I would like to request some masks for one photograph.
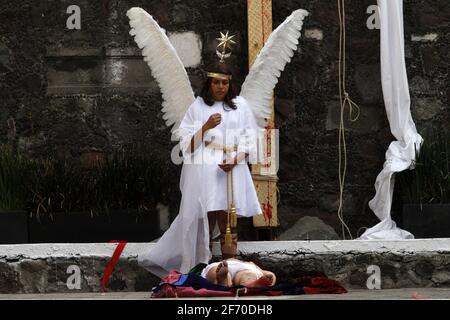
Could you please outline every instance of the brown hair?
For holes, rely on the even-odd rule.
[[[212,106],[214,103],[210,89],[211,87],[212,78],[208,77],[201,91],[200,95],[208,106]],[[232,75],[232,73],[228,66],[224,63],[218,62],[207,67],[207,72],[219,73],[228,75]],[[231,109],[236,110],[237,106],[232,101],[236,96],[235,90],[232,82],[230,79],[229,85],[229,89],[226,96],[225,95],[224,101]]]

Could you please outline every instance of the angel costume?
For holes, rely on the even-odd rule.
[[[186,273],[194,266],[199,263],[207,264],[211,257],[209,249],[209,229],[207,211],[227,210],[226,173],[217,165],[223,161],[223,151],[207,148],[203,142],[191,155],[189,151],[191,142],[194,135],[208,119],[211,114],[218,113],[222,114],[222,122],[205,134],[204,141],[230,145],[227,141],[237,142],[237,151],[232,152],[232,157],[241,151],[252,155],[257,151],[252,135],[257,128],[255,119],[250,108],[243,97],[237,97],[234,101],[237,106],[237,110],[227,109],[223,102],[216,102],[211,106],[206,105],[202,98],[198,97],[189,108],[181,123],[179,129],[174,133],[179,136],[181,149],[185,155],[185,159],[181,173],[180,186],[182,196],[179,214],[170,227],[156,245],[148,253],[139,256],[139,264],[156,274],[161,276],[173,269]],[[246,163],[240,163],[233,167],[235,203],[238,215],[248,217],[262,213],[249,169]]]
[[[246,152],[254,160],[256,151],[255,135],[258,129],[264,128],[272,112],[272,95],[280,73],[291,59],[297,47],[304,17],[309,13],[301,9],[294,11],[271,35],[255,61],[242,87],[241,92],[233,101],[238,109],[232,110],[222,102],[217,102],[210,106],[206,105],[202,98],[195,99],[185,68],[165,33],[148,13],[140,8],[131,8],[127,13],[130,20],[131,34],[142,51],[143,55],[162,91],[164,117],[168,126],[172,126],[172,139],[179,142],[184,158],[180,181],[182,196],[179,213],[173,223],[155,245],[138,256],[138,264],[162,278],[174,269],[186,273],[199,263],[208,263],[211,257],[209,246],[209,238],[208,211],[227,210],[227,175],[218,165],[224,158],[224,151],[209,147],[215,144],[224,145],[228,151],[233,150],[229,156],[234,157],[237,153]],[[248,217],[262,213],[247,163],[241,163],[232,168],[235,204],[238,215]],[[201,144],[191,154],[190,145],[193,136],[213,113],[221,113],[222,122],[213,129],[207,131]]]
[[[237,150],[230,153],[233,158],[239,153],[247,153],[251,159],[256,153],[256,134],[257,127],[255,119],[251,110],[244,98],[238,96],[233,100],[238,109],[234,110],[225,106],[224,102],[215,102],[212,106],[208,106],[199,96],[189,108],[177,132],[180,137],[180,143],[182,151],[188,158],[190,153],[185,151],[190,148],[191,139],[212,114],[220,113],[222,118],[221,123],[213,129],[207,131],[204,138],[205,142],[195,151],[193,159],[185,159],[185,165],[189,160],[194,164],[202,161],[201,170],[202,176],[200,182],[205,194],[203,206],[208,211],[226,211],[228,204],[226,185],[227,173],[217,166],[224,160],[224,154],[222,150],[212,149],[204,146],[208,143],[215,143],[216,145],[231,146],[237,142]],[[248,166],[244,163],[239,163],[233,169],[234,183],[233,183],[235,203],[239,215],[247,217],[262,213]],[[188,180],[189,188],[197,188],[201,186],[192,184],[193,180]]]

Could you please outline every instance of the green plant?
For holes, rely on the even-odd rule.
[[[400,173],[396,177],[403,203],[408,204],[429,204],[450,203],[450,133],[448,129],[440,128],[435,128],[426,130],[423,136],[424,140],[419,152],[416,153],[416,159],[413,165],[414,169],[405,171]]]
[[[172,168],[165,159],[158,155],[144,152],[141,150],[132,149],[127,151],[114,153],[109,157],[100,165],[92,171],[90,179],[92,184],[96,186],[91,194],[92,198],[92,202],[96,202],[96,208],[105,210],[130,208],[142,210],[148,210],[155,207],[158,202],[168,202],[168,191],[177,180]]]
[[[33,161],[27,156],[16,151],[9,145],[0,145],[0,210],[14,210],[25,209],[25,205],[28,193],[27,190],[27,179],[30,171],[32,171],[33,165]]]
[[[131,209],[141,211],[150,211],[156,207],[157,202],[168,202],[168,191],[176,179],[172,169],[167,166],[167,162],[157,155],[134,149],[120,152],[114,152],[91,170],[83,170],[79,164],[66,160],[48,159],[40,161],[36,169],[32,173],[31,185],[32,195],[31,203],[32,213],[38,217],[48,214],[51,218],[53,212],[89,211],[92,215],[97,214],[108,213],[113,210]]]
[[[6,145],[0,145],[0,209],[12,210],[17,209],[27,209],[39,219],[45,215],[53,219],[52,212],[67,212],[88,211],[93,215],[105,213],[118,209],[132,209],[141,212],[153,210],[158,202],[169,204],[178,186],[178,171],[175,166],[161,155],[149,152],[141,148],[131,148],[124,151],[113,153],[91,170],[83,170],[78,162],[68,159],[47,158],[43,159],[34,159],[24,153],[13,151],[11,147]]]
[[[31,213],[36,215],[38,219],[43,215],[49,214],[52,219],[52,212],[60,212],[79,211],[86,209],[86,205],[90,206],[85,202],[86,194],[90,192],[90,187],[86,182],[87,178],[76,164],[66,159],[60,159],[49,158],[45,159],[36,159],[34,167],[29,176],[29,186],[30,196],[28,200]]]

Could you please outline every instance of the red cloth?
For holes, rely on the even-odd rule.
[[[173,286],[169,284],[163,284],[161,290],[151,296],[154,298],[165,298],[188,297],[228,297],[226,296],[234,297],[236,294],[230,291],[216,291],[202,288],[197,290],[192,287],[181,287]]]
[[[198,282],[195,287],[183,285],[184,280],[179,281],[182,275],[179,271],[172,270],[167,277],[163,278],[161,283],[153,294],[154,298],[196,297],[220,297],[249,296],[279,296],[285,294],[338,294],[345,293],[348,291],[336,281],[325,277],[303,277],[296,279],[290,284],[281,284],[274,287],[247,288],[243,287],[234,287],[226,288],[225,291],[213,290],[206,288],[198,287]],[[211,283],[207,281],[206,286]],[[184,275],[193,277],[193,275]]]
[[[102,290],[106,292],[106,287],[109,279],[115,267],[119,260],[121,254],[126,245],[126,241],[121,240],[121,241],[110,241],[110,243],[117,243],[118,242],[118,244],[114,252],[112,257],[106,266],[102,280]]]
[[[192,287],[188,287],[174,286],[173,284],[177,282],[183,274],[175,270],[174,270],[169,273],[169,275],[161,280],[162,284],[163,283],[160,289],[157,293],[154,293],[152,297],[157,298],[164,298],[187,297],[210,297],[231,296],[235,296],[235,293],[228,291],[219,291],[202,288],[197,290]]]
[[[347,290],[343,287],[341,286],[339,282],[335,281],[335,280],[324,277],[315,277],[311,279],[311,286],[304,286],[305,295],[306,294],[336,294],[347,293]]]

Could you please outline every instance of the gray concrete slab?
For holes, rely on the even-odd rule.
[[[450,288],[404,288],[402,289],[387,289],[377,290],[351,289],[347,294],[327,294],[305,295],[270,297],[248,297],[228,298],[185,298],[176,300],[266,300],[450,300]],[[146,292],[118,292],[96,293],[83,293],[62,293],[40,294],[0,294],[0,300],[158,300],[150,298],[150,293]],[[173,299],[161,299],[164,300],[175,300]]]

